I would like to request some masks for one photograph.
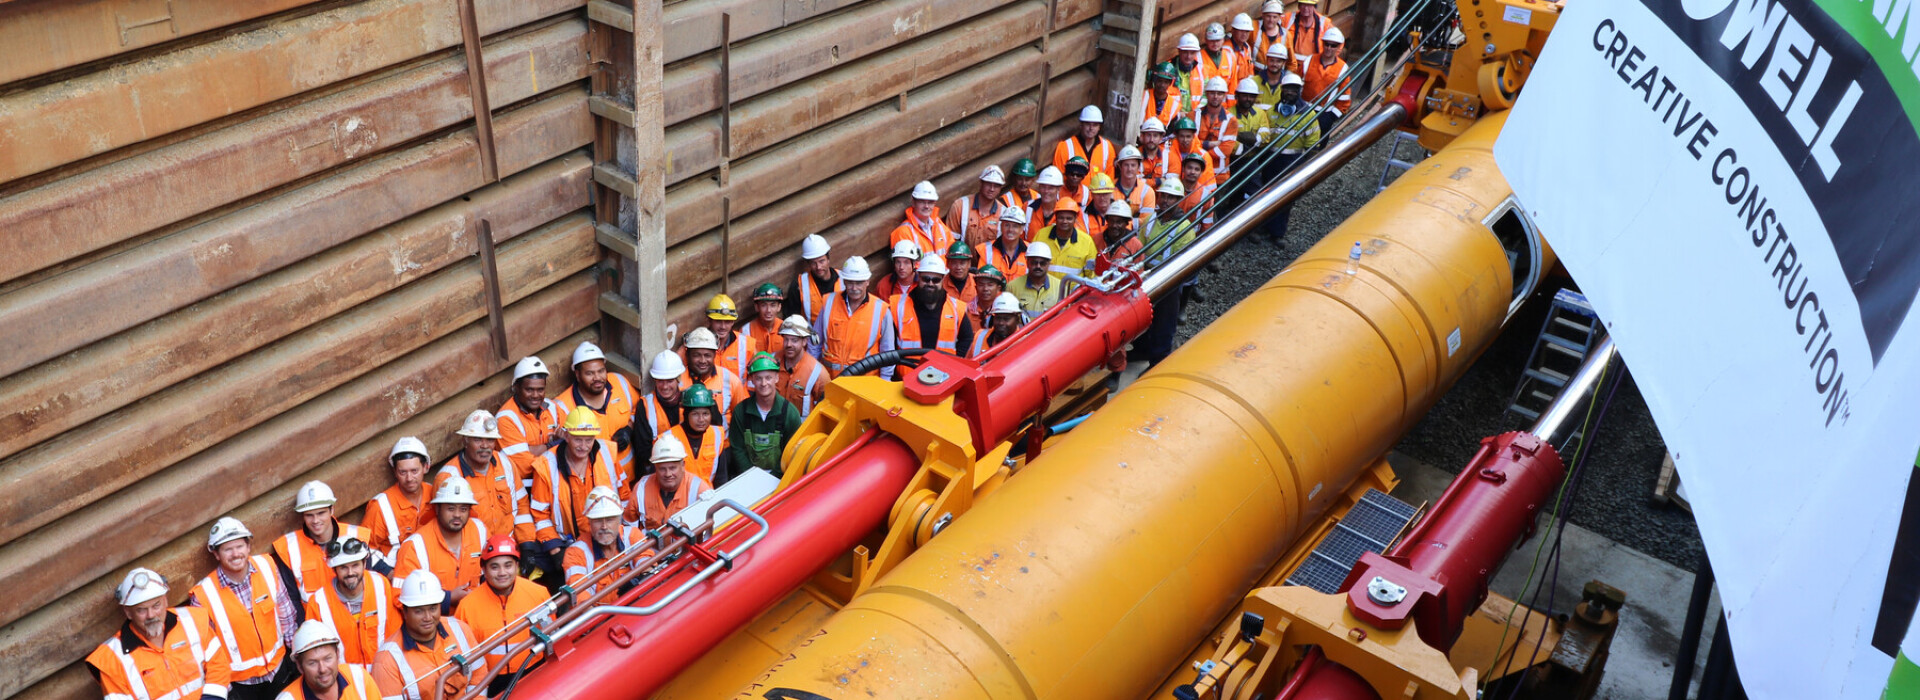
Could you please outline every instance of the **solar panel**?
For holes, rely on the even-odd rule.
[[[1417,513],[1417,508],[1380,491],[1370,489],[1363,497],[1315,548],[1306,560],[1286,579],[1285,584],[1307,586],[1323,593],[1336,593],[1363,552],[1383,552]]]

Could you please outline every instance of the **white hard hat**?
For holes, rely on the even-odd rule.
[[[891,252],[891,257],[896,258],[905,258],[918,259],[922,253],[920,248],[917,243],[910,239],[903,239],[894,245]]]
[[[1052,166],[1048,166],[1040,171],[1036,179],[1036,185],[1041,185],[1064,186],[1063,174],[1059,169]]]
[[[916,267],[916,273],[929,273],[943,275],[948,274],[948,269],[942,256],[935,253],[927,253],[920,258]]]
[[[238,539],[251,538],[252,534],[242,522],[229,516],[218,519],[212,527],[209,534],[207,548],[212,550],[225,543]]]
[[[1226,39],[1225,28],[1220,24],[1216,22],[1209,24],[1206,28],[1205,33],[1206,39],[1210,41]]]
[[[848,258],[845,262],[840,272],[841,277],[849,281],[861,282],[867,281],[872,277],[867,261],[862,257],[855,255]]]
[[[1290,58],[1290,53],[1286,45],[1278,43],[1269,46],[1266,53],[1268,59],[1277,58],[1285,60]]]
[[[1177,175],[1169,173],[1164,177],[1157,190],[1158,192],[1171,195],[1177,197],[1185,197],[1185,191],[1184,185]]]
[[[811,234],[802,240],[801,253],[802,259],[816,259],[828,255],[830,251],[830,245],[825,238],[817,234]]]
[[[1281,82],[1281,86],[1291,85],[1302,86],[1304,81],[1299,74],[1289,72],[1282,77]]]
[[[663,435],[655,441],[651,449],[650,458],[650,463],[659,463],[684,460],[688,457],[687,449],[678,439],[670,435]]]
[[[339,636],[332,626],[316,618],[307,620],[300,624],[293,636],[291,653],[296,657],[305,652],[324,645],[341,643]]]
[[[914,186],[912,190],[911,197],[916,200],[920,200],[933,201],[938,199],[938,195],[935,187],[930,181],[921,181]]]
[[[1136,147],[1132,145],[1128,145],[1121,148],[1118,155],[1116,162],[1131,160],[1142,160],[1143,156],[1140,150]]]
[[[366,560],[369,556],[371,550],[365,543],[357,538],[349,537],[343,537],[336,540],[337,548],[329,547],[337,551],[328,558],[326,563],[329,568],[341,566],[353,562]]]
[[[1329,26],[1322,35],[1322,43],[1333,43],[1344,44],[1344,35],[1336,26]]]
[[[1096,105],[1087,105],[1081,111],[1079,115],[1079,121],[1084,122],[1104,122],[1102,111]]]
[[[513,378],[515,382],[530,376],[545,376],[550,373],[543,361],[538,357],[529,356],[521,359],[516,363]]]
[[[1052,248],[1042,241],[1035,241],[1028,244],[1024,257],[1035,257],[1050,260],[1054,258]]]
[[[1263,5],[1261,10],[1262,14],[1284,14],[1284,6],[1281,0],[1267,0]]]
[[[1208,79],[1205,83],[1204,91],[1208,92],[1226,92],[1231,89],[1224,78],[1216,76]]]
[[[991,306],[990,314],[1017,314],[1022,312],[1018,298],[1011,293],[1003,292],[996,297]]]
[[[1244,13],[1239,13],[1232,19],[1231,28],[1235,30],[1246,31],[1251,31],[1255,29],[1254,22],[1248,14]]]
[[[1190,33],[1185,33],[1178,38],[1177,50],[1182,51],[1199,51],[1201,47],[1198,38]]]
[[[418,455],[424,462],[430,462],[427,449],[423,442],[416,437],[408,436],[399,439],[391,449],[389,455],[389,462],[391,466],[403,455],[410,454]]]
[[[491,439],[500,439],[498,428],[497,418],[492,414],[484,410],[475,410],[467,416],[459,430],[456,431],[456,435],[464,437]]]
[[[400,593],[396,600],[401,606],[410,607],[439,606],[447,595],[435,574],[428,569],[422,568],[411,573],[400,583]]]
[[[1023,225],[1028,224],[1028,216],[1024,208],[1018,207],[1009,207],[1003,211],[1000,217],[1001,223],[1013,223]]]
[[[1241,94],[1259,94],[1260,90],[1257,81],[1250,77],[1241,79],[1237,86],[1237,92]]]
[[[596,360],[605,360],[604,354],[598,346],[590,342],[583,341],[574,351],[572,355],[571,366],[576,367],[586,362]]]
[[[812,330],[810,325],[805,318],[799,315],[792,315],[783,320],[778,332],[781,336],[811,338]]]
[[[164,577],[150,569],[142,567],[131,570],[115,590],[116,599],[119,605],[131,606],[164,597],[168,594],[168,588]]]
[[[1108,216],[1117,216],[1130,219],[1134,216],[1130,205],[1124,200],[1116,198],[1107,208],[1103,215]]]
[[[702,349],[718,351],[719,347],[717,338],[710,329],[700,327],[690,331],[685,337],[683,346],[687,349]]]
[[[1140,129],[1141,132],[1146,132],[1165,133],[1165,125],[1162,121],[1155,117],[1149,117],[1144,120]]]
[[[590,491],[586,500],[585,518],[595,519],[620,516],[624,514],[625,508],[613,488],[606,486],[597,486]]]
[[[1006,184],[1004,173],[1000,167],[996,165],[989,165],[984,170],[979,179],[984,182],[1002,185]]]
[[[657,380],[666,380],[675,379],[683,375],[685,371],[684,365],[678,354],[670,350],[664,350],[657,354],[650,363],[648,372],[650,377]]]
[[[467,480],[457,474],[450,474],[437,486],[430,504],[479,505]]]
[[[303,484],[296,493],[296,500],[294,508],[295,513],[304,513],[335,505],[336,501],[335,495],[329,486],[322,481],[314,480]]]

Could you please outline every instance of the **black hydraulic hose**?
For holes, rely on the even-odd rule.
[[[907,348],[881,352],[861,359],[848,365],[842,372],[840,376],[856,376],[880,369],[901,364],[912,358],[931,352],[933,348]]]

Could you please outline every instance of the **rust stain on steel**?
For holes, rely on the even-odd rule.
[[[464,94],[464,61],[452,57],[227,128],[164,147],[0,200],[0,229],[15,234],[0,238],[0,281],[6,281],[328,169],[470,118],[471,104]],[[489,46],[491,93],[504,105],[538,94],[538,84],[557,85],[586,76],[585,22],[571,20]],[[531,62],[538,70],[504,70]]]
[[[470,324],[267,422],[193,458],[145,478],[103,500],[65,515],[56,524],[0,547],[0,558],[20,564],[0,573],[0,584],[24,593],[0,602],[0,620],[11,621],[177,537],[191,533],[226,511],[276,487],[330,457],[437,404],[507,365],[485,361],[489,342],[485,328]],[[584,272],[540,291],[508,308],[508,330],[520,347],[543,346],[598,321],[593,274]],[[75,547],[85,547],[88,557],[71,556]],[[472,407],[459,407],[461,416]]]
[[[736,276],[745,265],[782,251],[795,244],[797,231],[818,231],[885,202],[901,197],[899,183],[931,178],[952,198],[971,191],[978,167],[956,177],[946,177],[969,169],[949,167],[983,152],[1029,136],[1036,101],[1030,95],[1008,102],[1001,114],[977,115],[848,171],[734,222],[733,254]],[[710,230],[669,249],[668,290],[675,291],[697,288],[719,278],[717,239]],[[1089,92],[1093,84],[1091,76],[1070,80],[1063,87],[1071,95]],[[1074,101],[1055,101],[1049,121],[1078,109]],[[887,206],[888,221],[898,223],[899,209]]]
[[[1183,3],[1186,7],[1169,7],[1166,19],[1159,31],[1158,43],[1153,52],[1154,56],[1172,56],[1175,52],[1178,38],[1181,34],[1192,33],[1198,36],[1202,34],[1206,25],[1215,22],[1226,24],[1235,13],[1247,11],[1244,3],[1237,0],[1224,0],[1193,8],[1193,3]]]
[[[293,263],[371,230],[394,222],[479,187],[473,131],[464,130],[413,149],[369,160],[338,175],[0,297],[0,327],[38,329],[0,337],[0,377],[28,367]],[[570,89],[503,116],[497,123],[503,172],[515,172],[590,142],[592,118],[585,109],[585,90]]]
[[[364,236],[202,302],[185,312],[170,314],[59,357],[30,371],[0,378],[0,403],[16,409],[0,416],[0,457],[5,457],[379,295],[471,255],[475,243],[463,229],[450,236],[447,229],[484,211],[491,218],[496,236],[503,242],[586,204],[587,158],[574,155],[525,173],[505,186],[488,188],[474,194],[471,202],[454,201],[371,235]]]
[[[85,430],[68,432],[0,463],[0,484],[19,496],[0,502],[0,542],[10,542],[43,525],[162,471],[175,463],[485,316],[485,298],[478,261],[468,260],[381,297],[88,424]],[[567,226],[546,230],[503,249],[500,256],[502,294],[510,303],[598,260],[590,225],[575,219]],[[461,220],[451,232],[466,228]]]
[[[722,39],[719,17],[724,13],[733,16],[731,35],[735,42],[861,2],[861,0],[811,0],[804,2],[789,0],[704,0],[700,2],[676,2],[666,5],[663,11],[663,35],[666,39],[664,62],[670,63],[720,47]]]
[[[310,0],[98,0],[89,2],[25,3],[0,4],[0,85],[66,68],[306,5]]]
[[[81,659],[124,620],[112,597],[113,588],[134,564],[150,567],[169,579],[173,601],[184,600],[188,587],[211,571],[212,563],[204,549],[204,522],[193,525],[178,537],[167,539],[164,534],[135,561],[119,567],[0,630],[0,697],[10,696],[38,680],[29,693],[37,692],[42,685],[63,683],[61,664]],[[298,484],[315,478],[331,485],[342,504],[359,504],[393,484],[388,470],[367,467],[382,463],[389,447],[401,435],[421,436],[433,455],[451,455],[455,445],[451,433],[471,406],[497,406],[505,401],[510,374],[501,372],[378,434],[301,473],[305,466],[290,467],[280,485],[225,512],[247,523],[253,531],[279,533],[296,527],[288,508]],[[572,349],[580,342],[598,338],[591,329],[574,334],[536,353],[551,366],[563,366]],[[360,515],[342,510],[336,512],[343,521],[357,523]],[[97,687],[82,670],[86,690],[97,693]],[[520,338],[523,347],[541,339]],[[261,453],[271,448],[271,442],[262,442]]]
[[[35,147],[0,150],[0,182],[5,182],[259,106],[459,44],[459,25],[451,3],[424,3],[407,0],[372,0],[278,23],[0,98],[0,143],[32,143]],[[482,31],[489,34],[584,5],[583,0],[481,0]]]
[[[790,32],[756,41],[736,42],[731,54],[731,98],[737,102],[821,72],[845,62],[873,54],[907,42],[927,32],[944,27],[1010,3],[1015,0],[974,0],[970,2],[951,2],[943,0],[882,0],[869,2],[808,24],[805,31]],[[718,57],[702,57],[667,71],[663,95],[667,125],[720,108]],[[918,17],[908,31],[895,31],[895,24],[903,19]]]

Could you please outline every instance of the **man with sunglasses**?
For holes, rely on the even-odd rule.
[[[400,616],[394,606],[395,595],[391,581],[385,576],[368,568],[371,550],[362,540],[348,537],[337,540],[327,546],[326,562],[331,572],[331,580],[308,596],[304,607],[308,620],[319,620],[331,626],[340,634],[343,663],[366,665],[372,663],[381,642],[399,631]]]
[[[900,348],[934,348],[953,354],[960,354],[960,348],[972,347],[974,330],[962,302],[949,294],[944,284],[948,271],[944,259],[936,253],[927,253],[920,259],[916,268],[916,285],[912,290],[894,300],[890,314],[896,324],[894,336]]]

